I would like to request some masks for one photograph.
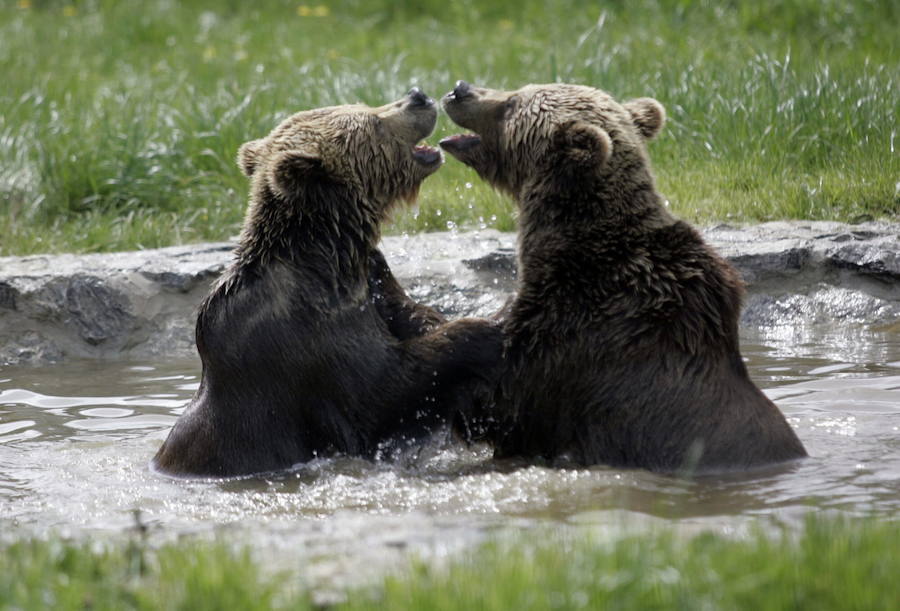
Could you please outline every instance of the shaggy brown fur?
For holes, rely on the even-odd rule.
[[[444,107],[454,122],[476,133],[447,137],[440,146],[516,199],[520,212],[519,259],[520,290],[505,319],[505,363],[493,409],[483,420],[498,455],[568,459],[583,464],[602,463],[666,471],[742,468],[806,456],[806,451],[776,406],[751,382],[738,349],[738,324],[742,285],[736,271],[708,247],[694,228],[669,216],[654,185],[644,142],[661,130],[665,112],[660,104],[648,97],[621,104],[600,90],[574,85],[532,85],[509,93],[460,84],[444,98]]]
[[[461,320],[445,324],[442,315],[409,299],[394,278],[377,247],[380,223],[398,198],[413,198],[421,182],[442,165],[439,150],[415,145],[432,131],[437,116],[433,101],[415,89],[406,98],[379,108],[343,106],[301,112],[287,119],[266,138],[247,143],[240,150],[238,164],[252,180],[250,205],[234,262],[201,307],[196,329],[197,348],[204,364],[200,389],[153,460],[157,470],[174,475],[229,476],[281,469],[325,454],[340,453],[375,457],[402,447],[425,435],[457,409],[466,410],[479,379],[500,358],[501,330],[483,320]]]

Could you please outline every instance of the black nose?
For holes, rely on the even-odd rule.
[[[425,106],[433,103],[428,96],[417,87],[413,87],[407,94],[410,99],[410,103],[415,106]]]
[[[456,84],[453,90],[453,94],[454,98],[459,99],[465,98],[472,94],[471,85],[465,81],[459,80]]]

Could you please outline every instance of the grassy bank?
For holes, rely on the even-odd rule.
[[[348,593],[343,609],[505,610],[510,609],[807,609],[891,609],[900,598],[900,554],[900,525],[888,522],[810,519],[801,532],[768,537],[760,533],[738,540],[708,533],[688,538],[675,536],[671,531],[629,536],[612,543],[550,536],[540,546],[525,542],[489,545],[441,570],[422,566],[400,577],[390,577],[375,589]],[[296,574],[263,572],[246,553],[237,553],[222,545],[181,543],[150,552],[136,545],[102,548],[53,542],[28,541],[5,546],[0,555],[0,607],[22,609],[231,609],[312,608],[312,598]]]
[[[0,255],[50,251],[102,251],[224,238],[237,232],[244,210],[247,186],[232,160],[240,143],[265,134],[289,112],[317,106],[358,101],[379,105],[417,84],[434,97],[448,90],[458,77],[500,88],[557,80],[596,85],[621,98],[650,95],[664,102],[670,122],[651,150],[661,188],[675,212],[692,220],[806,218],[852,220],[898,214],[897,91],[900,80],[900,49],[895,30],[900,10],[893,0],[794,0],[754,5],[684,0],[581,2],[576,0],[477,2],[346,0],[338,2],[170,2],[162,0],[10,0],[0,10]],[[399,214],[391,231],[435,230],[455,225],[514,228],[511,207],[452,159],[422,187],[419,211]],[[433,140],[454,130],[443,116]]]

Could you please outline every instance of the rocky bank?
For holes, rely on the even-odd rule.
[[[46,255],[0,258],[0,364],[44,364],[72,357],[101,358],[156,358],[194,354],[193,331],[196,308],[231,259],[232,243],[213,243],[122,253],[79,255]],[[704,229],[705,238],[741,271],[749,289],[741,324],[756,327],[829,324],[894,325],[900,318],[900,224],[872,223],[849,225],[830,222],[775,222],[743,227],[719,225]],[[515,289],[515,235],[488,230],[385,237],[382,246],[395,274],[416,299],[434,305],[451,316],[486,315],[498,309]]]

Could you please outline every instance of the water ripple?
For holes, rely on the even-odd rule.
[[[516,461],[492,461],[488,447],[447,444],[414,461],[381,464],[347,457],[318,460],[264,477],[219,481],[184,481],[166,478],[150,471],[147,464],[198,386],[198,362],[187,361],[153,364],[74,363],[48,369],[5,368],[0,386],[0,530],[7,524],[40,532],[53,527],[69,533],[123,530],[133,523],[136,508],[153,530],[176,535],[225,528],[246,529],[252,542],[261,547],[329,550],[379,562],[386,546],[446,545],[479,537],[487,530],[514,525],[595,523],[625,515],[672,522],[712,523],[735,530],[755,516],[789,515],[815,508],[834,508],[847,513],[896,515],[900,508],[900,377],[900,337],[877,337],[878,350],[856,349],[855,354],[874,355],[879,360],[849,359],[847,350],[837,354],[827,338],[817,344],[809,338],[791,354],[788,343],[745,342],[748,369],[783,410],[812,456],[806,460],[755,472],[681,480],[640,471],[597,467],[582,469],[556,468]]]

